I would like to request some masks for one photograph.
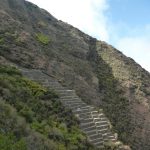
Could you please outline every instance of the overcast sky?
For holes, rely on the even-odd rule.
[[[66,22],[76,27],[92,36],[97,38],[97,39],[105,41],[112,45],[121,51],[126,55],[132,58],[137,62],[143,67],[150,72],[150,0],[27,0],[36,4],[40,7],[45,9],[58,19]]]

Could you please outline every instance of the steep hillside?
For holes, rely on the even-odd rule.
[[[40,85],[23,77],[19,71],[14,68],[6,66],[1,66],[0,69],[0,115],[0,150],[10,150],[8,149],[16,150],[28,150],[32,149],[39,150],[49,150],[82,149],[95,149],[88,142],[86,137],[79,129],[79,123],[70,110],[64,108],[59,100],[58,95],[54,91],[44,88]]]
[[[150,74],[129,58],[125,56],[117,50],[104,42],[97,40],[83,33],[77,29],[63,22],[58,20],[45,11],[30,3],[23,0],[0,0],[0,56],[1,54],[0,60],[1,64],[13,63],[28,68],[37,68],[41,69],[57,79],[65,86],[66,86],[77,91],[76,92],[86,103],[94,105],[99,108],[103,108],[105,113],[113,125],[113,130],[118,133],[118,138],[125,143],[130,145],[133,150],[150,150],[150,107]]]
[[[136,149],[149,149],[150,147],[149,142],[150,131],[149,133],[150,125],[150,90],[150,74],[142,68],[137,64],[130,58],[125,57],[124,55],[111,46],[104,43],[98,43],[98,52],[101,57],[111,69],[111,76],[113,76],[113,82],[114,81],[118,83],[112,83],[112,87],[118,87],[119,91],[118,90],[114,93],[118,93],[121,97],[122,101],[118,101],[118,99],[114,101],[111,101],[114,99],[109,99],[107,103],[104,98],[104,103],[106,102],[106,108],[103,104],[104,108],[109,109],[108,114],[114,123],[114,125],[119,132],[126,131],[120,138],[124,141],[124,140],[129,143],[133,143],[133,148]],[[118,111],[120,117],[121,115],[121,118],[117,117],[117,119],[115,114],[113,113]],[[102,74],[106,76],[109,74],[110,77],[110,72],[108,73],[109,72]],[[114,103],[115,105],[114,107],[110,106],[110,109],[108,105],[108,104],[112,105]],[[108,94],[108,87],[106,90],[107,94],[106,95]],[[128,137],[127,140],[123,138]],[[112,81],[110,78],[109,82]],[[106,84],[105,83],[103,84],[107,85],[110,83]],[[116,123],[116,122],[121,122],[117,124]],[[123,95],[125,97],[122,99]],[[120,110],[117,109],[120,107]],[[123,113],[122,115],[120,114]],[[124,124],[119,124],[122,123]]]

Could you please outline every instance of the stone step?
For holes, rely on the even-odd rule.
[[[94,143],[95,146],[101,149],[104,148],[104,144],[103,146],[104,142],[102,141],[98,141],[100,142]]]
[[[74,94],[69,93],[71,94],[64,93],[60,93],[58,90],[57,93],[58,93],[60,98],[64,99],[64,96],[71,96],[73,98],[74,97],[78,97],[76,96],[78,95]]]
[[[100,118],[106,118],[104,114],[103,113],[99,113],[98,116]]]
[[[64,96],[69,96],[73,98],[74,97],[79,97],[75,94],[69,93],[70,94],[65,93],[61,93],[58,91],[56,92],[60,95],[58,96],[64,99]]]
[[[73,105],[67,105],[69,104],[65,105],[73,111],[78,109],[84,106],[86,106],[81,104],[79,105],[75,105],[77,106]]]
[[[101,130],[97,129],[99,134],[103,134],[102,135],[108,132],[108,128],[102,128],[104,129],[99,129]]]
[[[80,123],[80,128],[88,128],[92,126],[95,126],[95,123],[93,122],[89,122],[91,123],[83,123],[85,124],[81,123],[83,124]]]
[[[103,140],[103,138],[100,134],[99,137],[100,138],[96,138],[91,140],[89,140],[93,143],[103,142],[101,143],[105,142]]]
[[[85,115],[83,116],[87,115],[91,115],[91,111],[83,112],[79,112],[77,111],[73,113],[78,114],[81,116],[82,116]]]
[[[64,88],[65,89],[58,90],[60,94],[66,93],[69,94],[75,94],[75,91],[73,90],[68,90]]]
[[[90,141],[91,141],[101,138],[101,135],[97,134],[92,134],[94,135],[89,135],[89,137]]]
[[[78,96],[76,95],[71,96],[73,95],[69,96],[71,95],[63,95],[65,96],[61,96],[61,99],[71,98],[70,99],[78,98]],[[58,91],[57,90],[57,92],[58,92]]]
[[[109,125],[107,124],[99,124],[94,122],[98,130],[105,129],[105,128],[109,128]]]
[[[104,133],[103,136],[114,136],[112,132],[111,134],[110,130],[109,132]]]
[[[108,122],[108,119],[106,118],[101,118],[100,117],[101,121],[105,121]]]
[[[108,135],[110,136],[106,135],[102,135],[104,139],[109,140],[116,140],[114,135]]]
[[[93,112],[92,110],[92,115],[98,115],[99,114],[98,111],[94,110]]]
[[[90,110],[82,111],[78,110],[81,108],[73,110],[73,113],[81,115],[86,114],[90,114],[92,112]]]
[[[87,105],[83,103],[78,103],[76,104],[67,104],[65,105],[75,110],[76,109],[81,108]]]
[[[75,113],[81,115],[89,113],[90,115],[91,111],[92,110],[86,109],[78,108],[74,110],[73,109],[73,113]]]
[[[80,99],[59,99],[65,104],[70,104],[83,103]]]
[[[66,98],[68,97],[64,98],[60,97],[62,99],[60,100],[67,101],[80,101],[81,103],[81,99],[79,97],[73,98]]]
[[[99,118],[98,116],[96,117],[97,116],[93,117],[93,115],[91,115],[93,119],[97,122],[98,121],[103,121],[104,120],[105,122],[106,118]],[[107,120],[107,122],[108,122],[108,121]]]
[[[65,100],[67,101],[64,100],[65,103],[70,104],[83,104],[88,105],[79,99],[74,99],[72,100]]]
[[[92,118],[93,119],[91,115],[92,114],[82,114],[81,117],[83,119],[87,119]]]
[[[93,126],[87,127],[81,127],[82,130],[85,131],[95,130],[96,128],[96,126],[94,124]]]
[[[90,136],[94,135],[98,133],[96,130],[93,130],[89,131],[85,131],[87,132],[83,131],[87,134],[86,135]]]
[[[71,96],[76,96],[76,94],[72,92],[73,93],[69,92],[64,92],[66,91],[62,92],[58,91],[60,96],[68,96],[66,95]]]
[[[107,142],[113,141],[114,140],[104,139],[105,144]]]
[[[94,107],[87,105],[86,106],[81,108],[80,111],[84,111],[84,112],[88,111],[92,111],[94,108]]]
[[[88,108],[80,108],[75,110],[72,112],[82,115],[80,114],[91,113],[91,110]]]
[[[102,121],[101,118],[93,118],[95,122],[104,122],[109,123],[106,121]]]
[[[83,119],[79,122],[83,123],[81,124],[86,123],[93,122],[93,119],[91,118],[87,119]]]
[[[78,101],[68,101],[70,102],[66,101],[62,101],[66,104],[72,106],[73,105],[74,106],[78,106],[83,105],[81,106],[86,106],[86,104],[85,103],[81,101],[82,102]]]
[[[108,121],[103,121],[99,120],[101,121],[95,120],[94,120],[96,124],[97,122],[97,125],[109,124]]]

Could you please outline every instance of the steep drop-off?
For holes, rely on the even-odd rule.
[[[67,86],[68,88],[76,90],[76,92],[86,103],[94,105],[99,108],[103,108],[105,113],[110,120],[113,126],[113,130],[118,133],[119,139],[125,143],[130,145],[132,149],[139,150],[150,150],[150,79],[150,74],[133,61],[111,46],[101,41],[99,41],[83,33],[77,29],[63,22],[56,19],[44,10],[37,7],[37,6],[23,0],[0,0],[0,53],[1,57],[0,62],[8,64],[12,63],[29,68],[38,68],[43,70],[60,81],[62,85]]]

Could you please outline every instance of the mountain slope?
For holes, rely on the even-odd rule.
[[[5,66],[1,66],[0,69],[0,115],[0,149],[6,150],[10,149],[17,150],[50,150],[55,150],[62,149],[60,150],[71,149],[87,149],[91,150],[96,149],[88,143],[87,138],[79,129],[79,122],[75,117],[70,110],[63,107],[56,92],[49,89],[45,88],[38,84],[23,77],[20,72],[16,69],[11,67]]]
[[[75,90],[77,93],[86,103],[94,105],[99,108],[103,108],[105,113],[113,125],[113,129],[118,133],[119,138],[125,143],[130,145],[132,149],[139,150],[149,150],[150,146],[150,118],[150,74],[129,58],[128,58],[111,46],[103,42],[97,40],[83,33],[77,29],[61,21],[59,21],[44,10],[30,3],[23,0],[0,0],[0,18],[1,22],[0,27],[0,47],[1,63],[12,63],[29,68],[39,68],[44,70],[49,74],[59,80],[63,85]]]

